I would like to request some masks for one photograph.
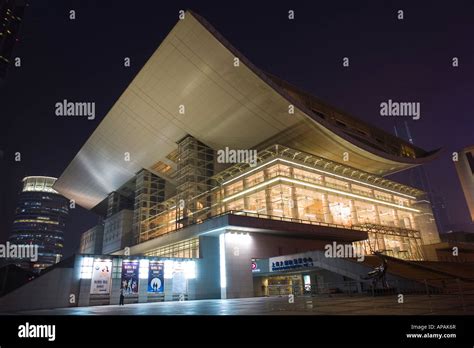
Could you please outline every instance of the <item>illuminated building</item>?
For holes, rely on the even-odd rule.
[[[84,232],[81,236],[80,244],[79,253],[84,254],[98,254],[102,253],[103,245],[103,241],[104,227],[101,223]]]
[[[19,195],[19,199],[15,213],[10,242],[17,245],[38,245],[38,260],[31,263],[26,260],[19,260],[21,264],[27,267],[31,267],[35,270],[40,270],[59,262],[62,256],[62,252],[64,241],[64,234],[68,212],[68,200],[59,194],[53,187],[56,178],[41,176],[31,176],[23,178],[23,188]]]
[[[437,226],[438,232],[441,234],[449,230],[449,226],[451,225],[450,218],[445,201],[442,195],[439,194],[438,189],[434,189],[430,181],[430,174],[424,166],[419,166],[407,170],[408,184],[426,192],[426,198],[430,201],[432,210]],[[414,138],[411,133],[408,123],[404,121],[402,126],[394,126],[395,134],[400,137],[408,141],[412,144],[414,144]]]
[[[387,175],[423,164],[436,157],[437,151],[428,152],[362,121],[255,67],[208,23],[196,14],[187,11],[185,19],[179,21],[121,96],[63,173],[54,186],[60,193],[109,220],[128,210],[127,224],[118,225],[112,235],[126,236],[132,215],[132,237],[129,245],[122,245],[121,249],[107,252],[115,255],[157,257],[190,258],[198,261],[198,272],[195,296],[201,298],[216,296],[217,288],[223,298],[253,296],[255,287],[250,267],[252,260],[323,250],[325,245],[334,242],[362,247],[367,254],[379,251],[394,257],[411,260],[425,260],[424,246],[440,242],[430,205],[423,191],[385,178]],[[242,156],[256,154],[256,162],[219,160],[219,152],[232,149]]]

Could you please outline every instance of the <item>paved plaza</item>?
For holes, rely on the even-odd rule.
[[[474,314],[474,300],[473,296],[445,295],[404,295],[404,303],[398,303],[399,299],[397,296],[382,296],[378,297],[362,296],[334,295],[335,296],[301,297],[296,297],[291,304],[288,297],[267,297],[221,300],[203,300],[176,302],[166,302],[131,304],[123,306],[114,305],[65,308],[15,312],[11,314],[32,315],[440,315],[461,315]]]

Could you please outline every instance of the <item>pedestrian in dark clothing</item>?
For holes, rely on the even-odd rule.
[[[120,290],[120,294],[119,305],[124,305],[124,290],[122,287]]]

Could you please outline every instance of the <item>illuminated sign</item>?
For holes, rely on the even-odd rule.
[[[166,260],[164,263],[164,279],[172,279],[176,273],[183,272],[186,279],[192,279],[196,278],[196,272],[195,261],[185,261]]]
[[[260,272],[261,271],[257,262],[257,260],[253,259],[251,263],[251,271],[254,273]]]
[[[110,260],[94,260],[92,272],[91,283],[90,294],[109,294],[110,292],[112,261]]]
[[[122,268],[121,287],[124,291],[124,295],[129,295],[138,294],[139,274],[139,260],[124,260],[122,263]]]
[[[307,256],[307,257],[292,255],[288,256],[271,258],[269,259],[270,265],[270,271],[281,271],[292,270],[302,268],[314,267],[312,258]]]
[[[304,288],[306,291],[310,291],[311,289],[311,279],[309,275],[304,275],[303,278],[304,284]]]
[[[160,261],[151,261],[149,262],[148,285],[148,293],[160,293],[164,291],[164,263]]]

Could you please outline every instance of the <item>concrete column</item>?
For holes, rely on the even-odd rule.
[[[386,250],[386,248],[384,236],[383,234],[378,233],[376,234],[377,238],[377,241],[379,249],[380,250]]]
[[[139,279],[138,296],[138,302],[141,303],[146,303],[148,299],[148,279]]]
[[[226,287],[221,289],[221,298],[238,298],[253,297],[253,278],[251,268],[251,248],[253,241],[253,237],[248,235],[238,234],[230,234],[231,231],[228,230],[224,237],[224,251],[220,247],[220,252],[224,252],[225,263]]]
[[[412,229],[416,230],[417,228],[415,220],[413,216],[413,213],[411,213],[410,212],[409,217],[411,228]]]
[[[323,193],[322,196],[322,205],[323,209],[324,221],[327,223],[333,223],[333,217],[330,211],[329,205],[328,198],[326,193]]]
[[[373,207],[374,207],[375,217],[376,224],[381,224],[380,215],[378,208],[375,204]]]
[[[227,196],[227,191],[226,186],[223,186],[221,190],[222,199],[226,198]],[[223,212],[225,212],[229,211],[229,207],[228,203],[224,203],[223,206]]]
[[[188,279],[187,282],[187,291],[188,289],[187,295],[187,299],[190,300],[196,300],[196,288],[197,280],[195,279]]]
[[[350,207],[351,221],[353,225],[355,225],[359,223],[356,209],[354,200],[351,199],[349,202]]]
[[[271,199],[271,188],[267,186],[265,188],[265,196],[266,210],[266,214],[269,215],[273,215],[273,209]],[[264,173],[264,181],[266,182],[268,179],[268,172],[265,168]]]
[[[399,217],[397,209],[394,208],[392,211],[393,211],[393,215],[394,221],[396,227],[400,227]]]
[[[110,304],[117,305],[119,304],[120,295],[121,279],[122,278],[113,278],[112,281],[111,289],[110,294]]]
[[[79,307],[84,306],[89,306],[90,295],[91,279],[81,279],[80,282],[79,294],[78,299],[78,305]]]
[[[194,284],[194,295],[196,299],[215,299],[220,298],[220,269],[219,246],[219,237],[201,236],[199,240],[200,258],[196,260],[197,274]]]
[[[296,189],[295,184],[292,184],[291,187],[291,194],[292,206],[290,206],[291,210],[292,218],[298,219],[299,217],[298,205]],[[290,167],[290,174],[291,178],[294,178],[294,171],[292,167]]]
[[[244,195],[244,209],[247,210],[249,209],[249,195]],[[249,187],[248,186],[247,183],[245,179],[243,179],[242,182],[243,186],[243,190],[244,190]]]
[[[164,279],[164,300],[167,301],[172,301],[173,299],[173,293],[172,288],[173,290],[173,279]]]

